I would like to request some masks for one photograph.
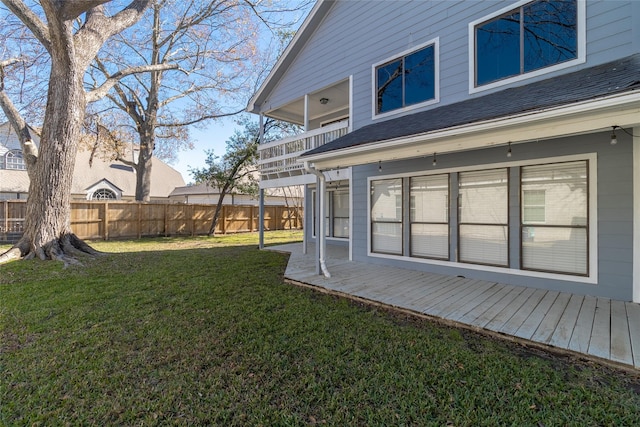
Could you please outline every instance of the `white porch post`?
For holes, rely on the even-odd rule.
[[[632,129],[633,139],[633,292],[632,296],[633,302],[640,303],[640,126]]]
[[[264,189],[260,187],[259,192],[259,246],[259,250],[264,248],[264,194]],[[263,144],[264,134],[264,117],[262,113],[259,116],[259,144]]]

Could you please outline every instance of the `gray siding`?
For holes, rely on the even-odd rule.
[[[431,166],[431,157],[406,161],[382,163],[382,171],[378,172],[378,164],[353,167],[354,227],[353,252],[354,260],[391,265],[420,270],[520,285],[626,300],[632,300],[633,240],[633,205],[632,140],[627,135],[619,136],[619,143],[615,147],[608,144],[609,133],[594,134],[518,145],[513,146],[513,157],[507,160],[504,147],[461,153],[439,155],[437,167]],[[479,170],[485,165],[511,161],[544,159],[554,157],[597,152],[597,159],[598,277],[598,284],[586,284],[560,280],[556,280],[428,264],[413,261],[372,257],[367,256],[368,215],[367,208],[368,189],[367,178],[399,174],[417,175],[426,171],[441,170],[446,173],[448,169],[478,165]],[[511,184],[510,201],[511,234],[510,260],[512,268],[519,266],[519,168],[511,168],[510,173]],[[451,255],[455,258],[456,236],[456,206],[455,197],[451,199]],[[451,187],[454,194],[456,185],[456,174],[452,174]]]
[[[471,96],[481,96],[489,92],[484,91],[474,95],[468,94],[468,24],[508,5],[505,1],[484,0],[476,1],[338,1],[328,13],[325,19],[274,90],[265,104],[267,109],[276,107],[350,76],[354,75],[354,130],[372,122],[372,64],[391,57],[407,49],[433,39],[440,38],[440,103],[424,108],[428,109],[463,100]],[[627,56],[640,50],[640,31],[634,22],[640,22],[640,1],[607,1],[587,0],[587,63],[555,72],[556,74],[569,72]],[[514,84],[524,84],[549,77],[554,74],[546,74],[536,78],[524,80]],[[503,90],[505,86],[493,90]]]

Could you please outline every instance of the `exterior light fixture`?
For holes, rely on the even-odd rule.
[[[379,161],[378,167],[378,171],[381,172],[382,170],[381,161]]]
[[[434,151],[432,165],[435,166],[437,165],[437,161],[436,154]]]
[[[508,144],[508,148],[507,155],[506,153],[507,158],[511,158],[512,154],[511,141],[509,141]]]
[[[617,137],[615,131],[616,127],[617,128],[619,127],[615,125],[613,126],[612,127],[612,132],[610,142],[611,145],[616,145],[618,141],[617,142]]]
[[[322,105],[326,105],[329,101],[329,99],[324,97],[322,99],[321,97],[319,101]]]

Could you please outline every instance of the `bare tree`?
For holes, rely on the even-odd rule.
[[[178,64],[179,68],[129,76],[119,81],[106,98],[129,118],[120,125],[132,126],[133,132],[129,132],[139,143],[139,156],[135,159],[122,156],[122,152],[115,150],[115,158],[136,169],[136,200],[147,201],[150,196],[152,157],[158,150],[165,160],[184,148],[192,148],[187,126],[197,126],[209,121],[239,113],[245,109],[246,101],[255,86],[259,76],[271,62],[265,55],[265,50],[258,47],[259,31],[266,23],[271,29],[274,24],[268,20],[278,9],[265,9],[266,3],[246,0],[217,0],[205,2],[198,0],[152,0],[151,13],[140,21],[136,27],[122,33],[113,39],[95,61],[94,83],[98,85],[116,69],[132,65],[147,65]]]
[[[11,13],[20,20],[46,52],[50,65],[46,103],[39,150],[35,149],[27,123],[5,89],[6,67],[19,62],[21,58],[4,58],[0,64],[0,105],[20,139],[25,156],[30,183],[27,205],[24,235],[11,249],[0,256],[0,263],[21,257],[60,260],[66,263],[77,262],[74,256],[83,253],[95,254],[95,251],[73,234],[70,224],[70,196],[74,165],[87,103],[94,101],[105,95],[118,80],[133,73],[158,70],[168,65],[136,66],[114,71],[96,88],[87,92],[84,87],[86,71],[107,39],[133,25],[140,19],[152,0],[133,0],[123,7],[108,9],[109,0],[91,0],[77,1],[43,0],[28,6],[23,0],[1,0]]]

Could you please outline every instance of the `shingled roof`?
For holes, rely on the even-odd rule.
[[[525,85],[507,89],[487,95],[376,123],[358,129],[329,143],[304,153],[301,157],[319,154],[380,141],[390,140],[433,131],[495,119],[505,118],[513,115],[567,105],[619,93],[640,90],[640,53],[619,60]]]

